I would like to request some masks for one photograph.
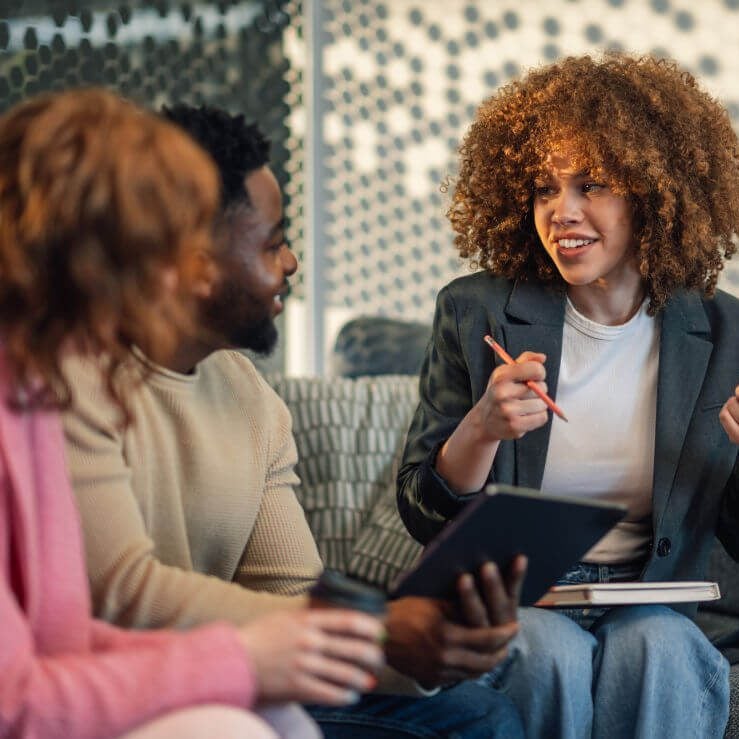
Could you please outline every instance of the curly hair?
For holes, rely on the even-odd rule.
[[[646,57],[635,58],[622,54],[611,54],[598,61],[588,56],[567,58],[558,63],[531,71],[527,76],[504,87],[482,104],[460,148],[461,162],[448,215],[455,233],[455,246],[472,265],[512,279],[535,279],[564,289],[564,282],[538,239],[533,220],[533,191],[548,154],[562,144],[579,155],[574,165],[605,179],[614,193],[624,196],[631,205],[638,264],[650,301],[650,313],[658,311],[678,288],[697,289],[711,296],[725,260],[735,252],[739,217],[739,147],[726,110],[698,87],[693,77],[672,62]]]
[[[245,176],[269,163],[270,143],[255,123],[246,123],[243,115],[233,115],[223,110],[207,106],[195,107],[179,104],[171,108],[163,107],[162,114],[166,119],[184,129],[215,161],[221,180],[221,207],[224,212],[235,206],[251,205],[244,185]]]
[[[125,403],[113,380],[116,368],[128,357],[132,344],[154,359],[165,357],[175,344],[175,327],[188,320],[189,312],[174,289],[164,289],[166,270],[173,269],[183,290],[195,276],[204,251],[210,252],[212,223],[218,200],[218,179],[211,160],[186,136],[173,126],[106,91],[89,89],[41,96],[17,106],[0,119],[0,331],[11,384],[11,404],[16,407],[64,407],[71,401],[71,389],[62,371],[63,357],[70,351],[95,353],[105,358],[106,386],[128,421]]]

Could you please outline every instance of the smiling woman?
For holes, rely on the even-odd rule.
[[[588,172],[595,183],[607,183],[614,194],[626,198],[632,211],[636,259],[650,299],[650,312],[655,313],[677,288],[705,289],[711,294],[724,260],[737,250],[732,238],[737,221],[739,183],[736,170],[736,137],[725,109],[697,86],[693,77],[669,62],[648,58],[636,59],[614,54],[600,63],[588,57],[574,58],[531,72],[528,76],[505,87],[482,104],[461,148],[461,165],[449,214],[461,256],[484,268],[512,279],[529,277],[563,286],[563,278],[542,248],[537,233],[531,226],[533,193],[551,154],[566,144],[573,172]]]
[[[537,184],[534,190],[533,207],[535,228],[541,243],[567,285],[568,297],[581,311],[600,323],[607,325],[623,324],[635,314],[644,299],[644,289],[636,253],[631,207],[624,196],[615,194],[605,181],[595,181],[589,171],[579,171],[572,166],[573,155],[570,146],[560,145],[546,158],[544,184]]]
[[[460,150],[461,164],[449,213],[460,255],[485,271],[455,280],[439,293],[433,336],[421,371],[420,396],[398,477],[398,505],[408,529],[425,543],[490,481],[543,489],[547,493],[619,502],[629,514],[563,577],[563,581],[702,579],[714,535],[739,559],[739,468],[736,450],[724,436],[717,413],[701,413],[709,398],[733,396],[739,362],[739,301],[714,288],[724,261],[734,253],[739,211],[739,144],[724,109],[673,63],[613,54],[600,61],[584,56],[535,70],[483,102]],[[490,682],[515,698],[530,736],[586,737],[722,736],[728,713],[728,664],[691,621],[694,605],[678,611],[653,605],[567,614],[522,608],[516,657],[504,676],[491,675]],[[482,338],[489,333],[518,360],[497,366]],[[533,382],[555,399],[570,422],[550,417],[546,404],[527,385]]]

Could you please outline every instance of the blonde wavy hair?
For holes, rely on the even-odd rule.
[[[180,129],[104,90],[89,89],[42,96],[19,105],[0,118],[0,332],[15,405],[64,407],[71,401],[71,390],[62,372],[62,360],[67,351],[95,353],[105,358],[107,388],[128,418],[112,377],[134,344],[154,360],[165,357],[174,347],[175,328],[189,322],[189,313],[173,288],[165,288],[165,271],[175,274],[184,291],[195,276],[197,256],[211,251],[211,224],[218,202],[218,176],[210,159]]]
[[[636,58],[623,54],[611,54],[598,61],[588,56],[567,58],[558,63],[532,71],[521,80],[510,83],[482,104],[460,148],[461,162],[448,215],[456,235],[455,246],[471,265],[512,279],[537,280],[564,288],[564,282],[538,240],[533,221],[533,191],[548,154],[562,144],[579,153],[575,165],[605,179],[615,193],[625,197],[632,209],[638,265],[650,299],[650,312],[657,312],[678,288],[697,289],[708,295],[713,294],[722,265],[736,250],[736,235],[739,228],[739,152],[737,138],[724,107],[699,88],[694,78],[671,62],[647,56]]]

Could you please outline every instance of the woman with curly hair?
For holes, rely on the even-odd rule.
[[[217,175],[212,161],[180,129],[101,90],[88,90],[44,96],[20,105],[0,119],[0,507],[0,737],[107,739],[125,734],[133,739],[215,737],[276,737],[269,725],[245,709],[290,699],[344,705],[375,681],[372,674],[383,659],[377,642],[383,627],[374,617],[348,611],[284,611],[239,628],[219,623],[188,631],[128,632],[93,620],[79,523],[65,467],[63,434],[56,410],[68,404],[75,390],[65,379],[60,365],[72,353],[96,353],[107,358],[105,372],[110,393],[125,412],[125,399],[112,379],[134,343],[159,362],[167,359],[174,346],[175,329],[191,325],[186,297],[211,285],[211,227],[219,196]],[[290,737],[316,737],[316,725],[301,711]]]
[[[625,503],[629,514],[564,577],[562,582],[701,579],[716,534],[734,557],[739,558],[739,468],[736,449],[722,431],[719,414],[739,375],[739,301],[715,288],[719,271],[735,250],[739,215],[739,149],[727,112],[674,63],[611,54],[602,60],[575,57],[529,73],[483,103],[461,147],[461,165],[449,213],[460,255],[482,271],[453,281],[438,296],[433,336],[421,372],[420,403],[412,423],[398,479],[398,503],[406,526],[425,544],[489,481],[542,489],[546,493]],[[690,619],[696,608],[653,605],[563,613],[534,608],[521,609],[521,631],[506,670],[488,676],[518,703],[530,737],[721,737],[728,711],[728,664]],[[567,414],[569,422],[550,416],[543,401],[528,389],[526,381],[538,382]],[[515,365],[500,364],[482,340],[489,333],[517,359]]]

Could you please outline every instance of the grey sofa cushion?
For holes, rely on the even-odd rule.
[[[739,666],[732,666],[730,673],[730,709],[729,718],[725,734],[726,739],[736,739],[739,735]]]
[[[356,318],[347,322],[341,329],[336,339],[332,357],[332,373],[337,376],[354,378],[362,376],[373,376],[389,374],[400,375],[417,375],[431,334],[431,326],[427,324],[401,321],[383,317],[369,316]]]

